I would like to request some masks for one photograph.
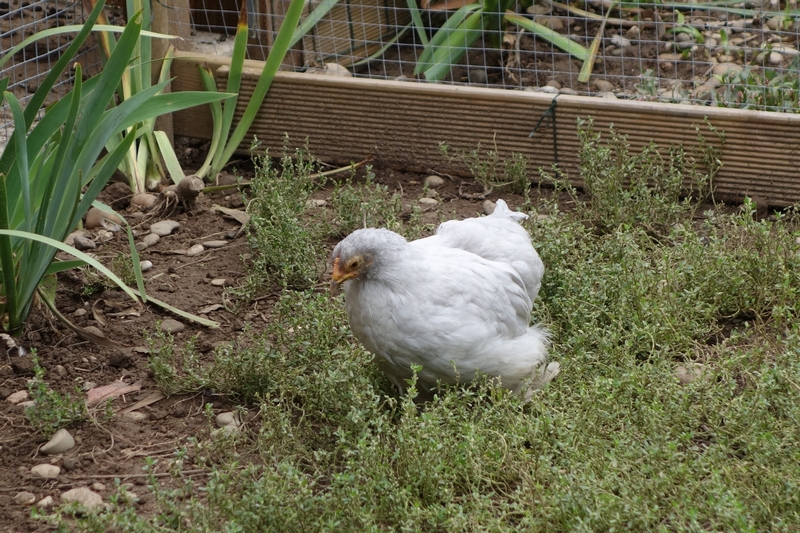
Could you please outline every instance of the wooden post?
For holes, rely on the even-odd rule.
[[[162,59],[165,55],[170,43],[178,50],[186,48],[186,42],[191,36],[191,14],[189,0],[152,0],[151,7],[153,20],[151,26],[153,32],[178,36],[179,39],[168,40],[162,39],[152,39],[152,56],[154,60],[152,70],[153,81],[157,80],[162,64]],[[173,119],[171,114],[159,116],[156,120],[155,129],[166,133],[170,141],[174,146],[174,136]],[[169,91],[171,87],[167,87],[165,91]]]

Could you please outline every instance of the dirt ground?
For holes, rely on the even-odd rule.
[[[221,249],[209,249],[193,258],[172,253],[209,240],[224,240],[239,228],[239,223],[210,208],[213,204],[244,210],[241,197],[235,189],[201,196],[191,213],[178,212],[169,218],[182,224],[178,231],[141,252],[141,259],[153,262],[153,268],[145,273],[147,293],[181,309],[220,322],[220,328],[202,327],[152,305],[138,306],[118,289],[103,289],[98,279],[78,270],[59,275],[57,308],[79,327],[93,326],[122,347],[108,347],[85,341],[64,326],[43,305],[35,305],[19,344],[29,351],[35,350],[49,386],[62,394],[76,394],[120,380],[142,388],[113,400],[114,415],[109,421],[104,401],[89,410],[91,419],[68,427],[77,445],[63,454],[45,455],[38,450],[47,440],[34,430],[24,416],[24,409],[5,400],[13,393],[27,390],[27,382],[33,375],[31,355],[18,356],[9,350],[0,361],[0,531],[47,531],[49,527],[30,518],[31,506],[15,502],[15,496],[24,491],[34,494],[36,503],[51,495],[58,505],[60,495],[71,488],[90,487],[105,498],[112,493],[115,478],[129,485],[139,496],[141,512],[147,513],[151,502],[142,468],[146,457],[168,458],[190,437],[205,438],[213,428],[204,411],[204,404],[212,403],[215,413],[230,411],[234,406],[228,398],[210,393],[162,397],[148,368],[148,338],[155,334],[158,322],[170,318],[178,319],[186,328],[173,336],[179,346],[195,335],[201,352],[209,356],[216,344],[233,340],[245,326],[262,329],[279,294],[277,287],[260,295],[254,303],[239,306],[235,314],[222,305],[231,298],[225,287],[212,284],[212,280],[225,278],[225,285],[239,285],[248,268],[246,257],[250,251],[245,235],[238,236]],[[463,219],[483,212],[482,199],[468,200],[459,195],[459,183],[447,179],[438,191],[443,202],[423,214],[425,222],[437,223],[440,211]],[[416,202],[422,192],[424,176],[374,168],[376,181],[403,193],[404,203]],[[107,266],[117,255],[129,253],[126,236],[121,232],[93,251]],[[32,467],[45,463],[62,468],[57,478],[45,479],[31,472]],[[502,195],[513,209],[522,203],[522,198],[511,194]],[[185,155],[199,157],[203,147],[186,147]],[[321,190],[315,199],[330,201],[330,190]],[[152,402],[129,411],[140,399]],[[253,174],[246,163],[240,175]],[[136,228],[144,234],[148,226],[144,223]]]

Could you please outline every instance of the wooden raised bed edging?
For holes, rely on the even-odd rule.
[[[374,80],[279,72],[250,132],[274,154],[281,152],[287,134],[292,148],[307,144],[313,156],[330,163],[345,164],[372,156],[375,165],[418,171],[460,172],[464,169],[442,157],[438,143],[445,142],[454,150],[496,150],[501,154],[520,153],[530,158],[530,171],[555,163],[553,122],[547,117],[531,139],[529,135],[553,101],[552,94],[408,82]],[[749,111],[723,108],[617,100],[560,95],[556,110],[558,165],[579,185],[577,119],[593,117],[596,131],[605,134],[612,123],[617,132],[628,135],[632,148],[638,149],[652,141],[664,148],[681,142],[688,151],[698,147],[696,125],[709,143],[720,147],[720,140],[704,126],[705,119],[726,135],[720,156],[723,166],[716,178],[716,195],[737,201],[748,195],[760,202],[780,207],[800,201],[800,115]],[[206,62],[217,74],[217,85],[224,88],[229,59],[178,51],[172,69],[174,91],[203,89],[195,65]],[[210,139],[212,129],[209,108],[195,108],[174,114],[175,134]],[[247,60],[240,94],[251,94],[264,63]],[[240,117],[246,102],[240,102],[235,117]],[[241,148],[251,145],[248,137]]]

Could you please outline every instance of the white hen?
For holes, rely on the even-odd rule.
[[[408,243],[402,236],[385,229],[366,229],[355,231],[335,247],[332,257],[334,285],[343,284],[352,332],[372,354],[392,382],[402,391],[412,374],[412,365],[420,365],[417,386],[422,393],[429,393],[440,379],[444,383],[470,382],[479,373],[501,378],[502,384],[527,400],[535,390],[541,388],[558,374],[560,367],[554,362],[547,364],[547,334],[540,326],[530,326],[531,296],[537,294],[543,267],[524,230],[511,218],[505,217],[524,233],[526,242],[505,246],[522,236],[514,230],[503,231],[500,213],[495,216],[444,224],[435,236]],[[531,257],[536,256],[531,268],[521,268]]]

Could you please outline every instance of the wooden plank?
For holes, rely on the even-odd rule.
[[[673,104],[615,100],[564,95],[557,97],[555,136],[552,121],[546,118],[532,139],[529,135],[554,98],[544,93],[338,77],[283,72],[278,74],[250,133],[274,153],[281,151],[287,134],[291,148],[307,143],[312,154],[324,161],[343,164],[370,156],[378,164],[400,169],[460,173],[465,169],[441,156],[438,143],[445,142],[454,150],[497,150],[502,154],[521,153],[531,159],[530,171],[555,164],[554,135],[559,165],[578,185],[579,143],[576,126],[578,119],[594,118],[595,130],[604,134],[612,123],[617,132],[627,135],[634,150],[653,142],[664,148],[681,142],[688,151],[699,151],[696,125],[709,143],[720,148],[723,165],[715,180],[717,193],[725,198],[740,199],[747,195],[777,206],[800,202],[800,115],[784,114]],[[201,87],[195,64],[204,60],[214,69],[226,64],[224,58],[191,56],[182,53],[173,64],[173,90],[194,90]],[[210,138],[211,122],[207,109],[194,109],[175,114],[174,125],[176,134]],[[247,62],[242,87],[242,95],[251,94],[263,66],[260,62]],[[724,145],[705,127],[705,119],[726,135]],[[252,135],[240,145],[243,150],[249,148]],[[246,106],[246,99],[238,105],[237,118]],[[224,85],[224,77],[218,76],[218,84]]]

